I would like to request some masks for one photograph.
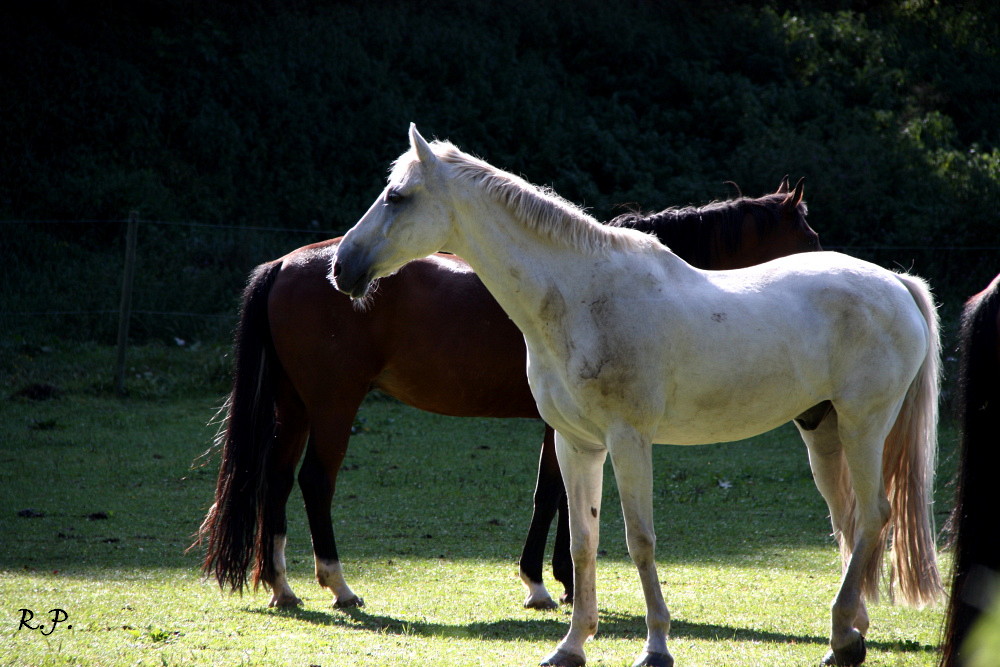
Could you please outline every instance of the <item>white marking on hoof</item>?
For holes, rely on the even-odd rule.
[[[363,606],[364,601],[350,589],[343,575],[340,562],[316,558],[316,578],[320,585],[331,590],[334,596],[334,606],[339,608]]]
[[[523,571],[519,571],[519,576],[524,585],[528,589],[528,593],[523,605],[525,608],[542,610],[558,608],[558,604],[551,597],[543,583],[532,581]]]
[[[303,604],[302,600],[292,593],[290,589],[287,590],[280,593],[274,592],[268,606],[272,608],[286,608],[299,606]]]
[[[273,592],[269,607],[294,607],[302,604],[302,600],[295,595],[290,586],[287,579],[285,554],[286,540],[286,535],[281,534],[274,537],[273,554],[273,562],[275,574],[274,581],[269,582]]]

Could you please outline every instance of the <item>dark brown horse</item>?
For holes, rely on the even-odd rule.
[[[330,514],[337,476],[345,455],[356,411],[373,388],[423,410],[454,416],[539,418],[526,378],[524,338],[462,259],[442,253],[409,263],[396,274],[382,280],[366,308],[359,310],[329,283],[327,276],[339,239],[306,246],[256,268],[245,291],[234,351],[234,380],[217,443],[223,451],[214,503],[201,526],[198,543],[208,541],[203,569],[232,590],[243,590],[251,564],[254,586],[262,582],[273,590],[272,607],[300,604],[288,583],[285,570],[286,505],[300,457],[306,452],[298,476],[310,526],[318,581],[333,592],[336,607],[362,604],[342,575]],[[820,249],[817,235],[806,222],[801,180],[793,191],[784,180],[776,193],[755,199],[742,197],[697,208],[671,209],[650,216],[624,215],[609,223],[648,230],[694,266],[711,269],[744,267],[793,253]],[[534,497],[534,511],[521,559],[521,577],[530,590],[525,605],[538,608],[556,606],[541,582],[546,538],[554,515],[560,513],[553,559],[554,574],[572,600],[572,575],[564,490],[555,455],[552,429],[546,428]]]
[[[963,643],[972,625],[990,603],[989,592],[996,591],[1000,569],[1000,534],[997,530],[997,519],[1000,508],[996,491],[998,470],[1000,466],[997,431],[1000,420],[1000,274],[986,289],[968,300],[963,310],[960,333],[960,361],[958,395],[961,436],[955,505],[949,521],[954,557],[951,595],[946,613],[946,625],[942,651],[942,667],[955,667],[966,664],[969,656],[963,652]]]

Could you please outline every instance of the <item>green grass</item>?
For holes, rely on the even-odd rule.
[[[306,604],[291,612],[268,609],[265,591],[229,596],[199,576],[197,555],[183,553],[211,501],[217,459],[201,459],[215,429],[207,424],[222,399],[221,349],[153,346],[130,351],[130,398],[118,399],[110,391],[114,352],[102,347],[0,348],[0,465],[0,665],[465,665],[472,664],[535,665],[566,631],[570,610],[524,611],[516,561],[528,520],[541,425],[527,420],[453,419],[419,412],[377,396],[366,402],[339,481],[333,517],[348,582],[368,603],[363,609],[335,611],[329,594],[314,583],[308,533],[298,492],[290,502],[289,570],[292,586]],[[789,426],[741,444],[654,449],[659,572],[673,619],[670,647],[680,667],[752,664],[813,665],[826,650],[829,604],[838,583],[838,563],[822,501],[812,483],[803,446]],[[645,634],[641,589],[626,552],[618,501],[609,467],[606,473],[598,583],[601,628],[588,647],[589,665],[629,665]],[[913,610],[882,603],[873,606],[868,665],[935,665],[941,609]],[[942,433],[939,524],[946,510],[955,433],[948,427]],[[32,609],[40,622],[58,607],[70,617],[47,635],[18,627],[22,608]],[[53,386],[55,398],[35,400],[16,394],[36,384]]]

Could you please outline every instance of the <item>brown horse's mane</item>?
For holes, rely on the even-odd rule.
[[[713,202],[703,206],[672,207],[653,214],[646,214],[636,211],[619,215],[606,224],[615,227],[627,227],[654,234],[675,253],[688,258],[689,262],[697,266],[707,266],[711,257],[713,244],[720,244],[729,252],[737,252],[743,241],[745,216],[749,215],[753,218],[759,238],[765,238],[781,223],[781,208],[788,195],[784,193],[776,193],[757,198],[739,196],[733,199]],[[795,213],[803,220],[808,212],[805,203],[800,202]],[[706,234],[706,225],[717,229],[717,234]]]

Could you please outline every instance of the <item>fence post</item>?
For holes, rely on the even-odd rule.
[[[137,239],[137,213],[133,211],[129,215],[126,234],[126,252],[119,315],[119,321],[117,339],[117,354],[115,388],[119,396],[125,396],[125,366],[131,310]]]

